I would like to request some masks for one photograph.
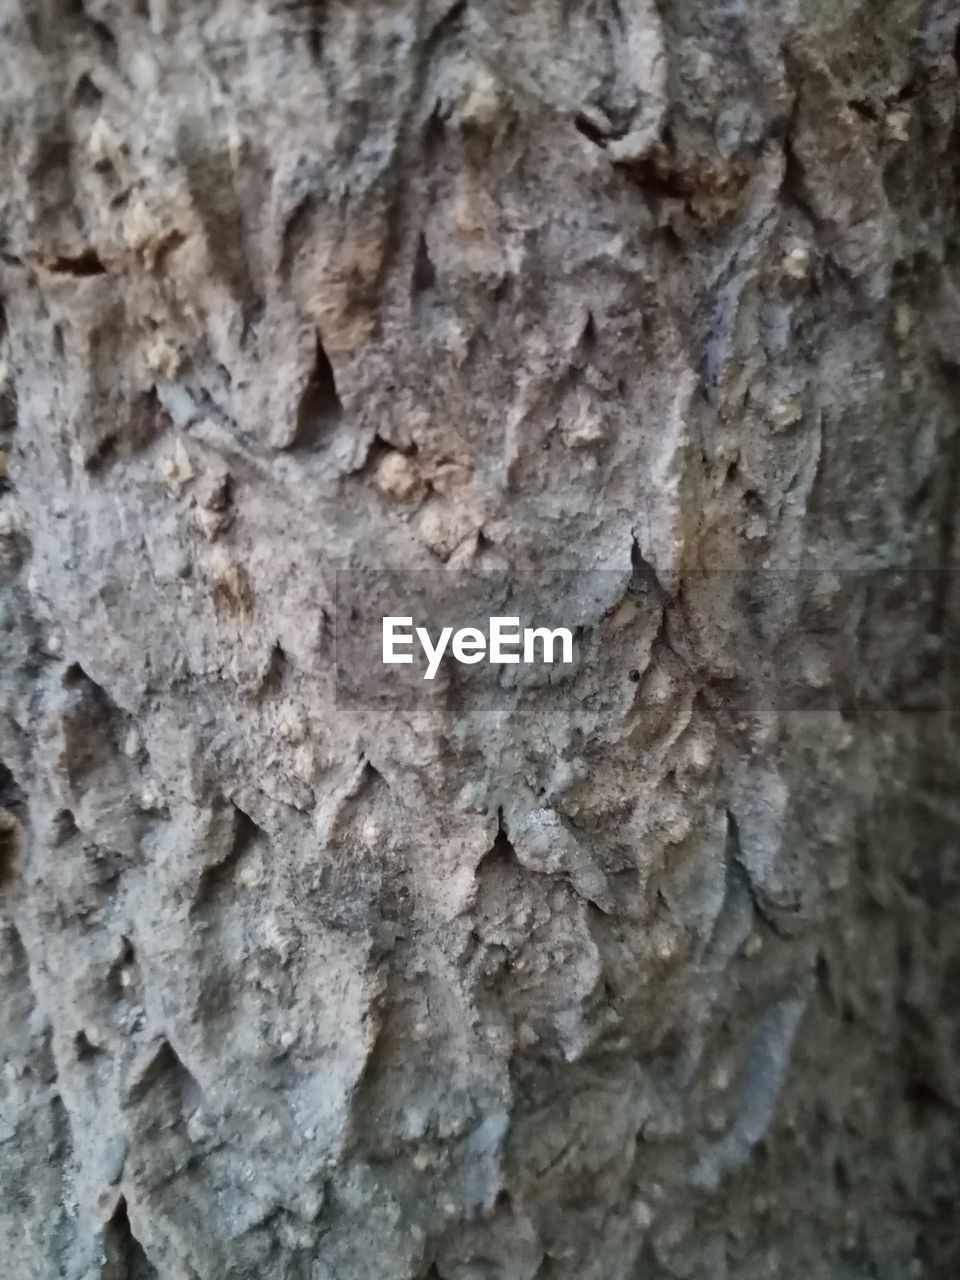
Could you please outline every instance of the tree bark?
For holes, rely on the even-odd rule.
[[[0,626],[0,1251],[11,1279],[582,1280],[955,1276],[958,1050],[957,538],[960,335],[957,12],[949,0],[740,3],[735,0],[390,0],[244,3],[239,0],[0,0],[0,552],[3,598]],[[433,628],[511,612],[575,632],[575,660],[554,668],[444,667],[435,683],[379,664],[379,626],[388,611]]]

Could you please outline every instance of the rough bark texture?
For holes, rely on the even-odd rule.
[[[0,426],[3,434],[0,794],[0,1268],[9,1279],[598,1280],[953,1277],[956,1273],[960,827],[950,661],[960,602],[946,569],[957,564],[960,278],[958,234],[956,5],[949,0],[354,0],[0,0]],[[580,630],[575,671],[476,689],[448,676],[440,698],[339,696],[333,644],[380,614],[364,569],[455,569],[489,583],[563,566],[554,600]],[[348,615],[337,609],[336,570],[352,570]]]

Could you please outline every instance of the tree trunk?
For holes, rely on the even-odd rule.
[[[957,12],[951,0],[741,3],[736,0],[137,0],[0,0],[0,559],[0,929],[0,1250],[10,1280],[601,1280],[955,1277],[957,1264],[960,819],[956,760],[960,367]],[[570,662],[468,666],[446,654],[435,677],[380,661],[382,617],[407,616],[430,632],[511,615],[574,635]]]

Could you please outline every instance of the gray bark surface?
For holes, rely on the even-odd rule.
[[[958,1263],[960,790],[957,785],[957,505],[960,500],[960,253],[956,5],[948,0],[525,0],[264,0],[0,0],[0,1272],[11,1280],[708,1280],[953,1278]],[[379,622],[381,569],[400,582],[539,583],[579,635],[574,671],[391,696],[351,650],[351,632]]]

